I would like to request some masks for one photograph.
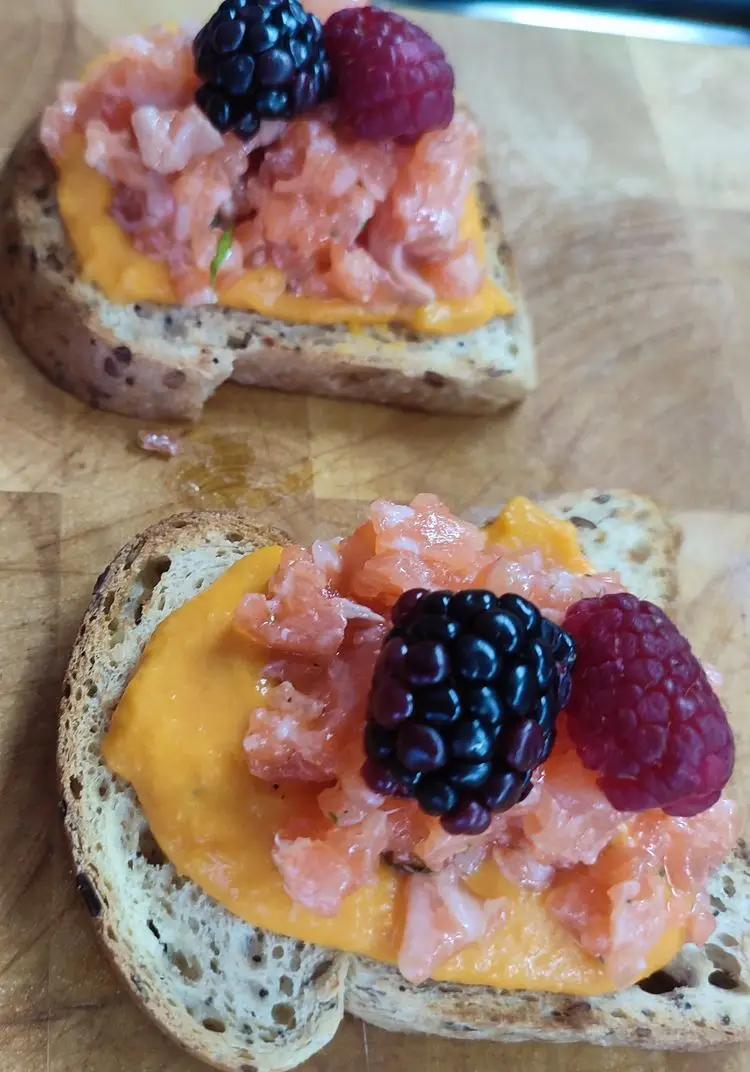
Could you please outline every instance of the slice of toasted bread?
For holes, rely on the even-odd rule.
[[[598,572],[617,571],[625,587],[634,594],[668,608],[677,595],[676,557],[679,547],[680,533],[654,501],[623,490],[600,491],[596,489],[588,489],[582,492],[568,494],[546,500],[544,504],[549,511],[572,522],[576,528],[580,545],[585,555]]]
[[[704,950],[688,947],[644,989],[634,986],[618,994],[590,999],[432,983],[411,987],[394,968],[264,932],[237,919],[175,871],[156,846],[132,789],[111,775],[101,760],[100,745],[112,712],[154,629],[169,613],[215,579],[238,557],[265,543],[283,541],[283,535],[254,526],[242,513],[185,513],[153,527],[126,545],[98,581],[70,661],[60,713],[59,762],[62,796],[78,883],[109,955],[146,1009],[178,1042],[208,1062],[232,1072],[279,1072],[297,1065],[331,1040],[345,1009],[386,1029],[509,1041],[535,1039],[668,1048],[701,1048],[750,1037],[750,1015],[744,946],[750,923],[750,872],[743,844],[711,883],[712,902],[719,919],[716,937]],[[652,502],[621,492],[589,492],[547,505],[578,520],[584,547],[599,569],[630,569],[629,582],[641,596],[664,601],[674,594],[676,534]],[[649,541],[650,554],[629,554]]]
[[[468,414],[493,413],[523,397],[535,384],[535,367],[529,326],[523,307],[510,250],[503,237],[499,211],[488,182],[480,186],[490,272],[514,299],[518,310],[513,318],[497,318],[478,330],[460,336],[422,336],[395,326],[350,331],[346,325],[318,326],[287,324],[248,312],[215,306],[193,307],[113,304],[95,287],[79,277],[74,253],[58,212],[55,169],[40,145],[35,128],[26,135],[13,153],[0,184],[0,307],[17,339],[29,356],[55,383],[93,406],[140,418],[195,418],[218,386],[229,379],[247,385],[399,405],[429,411]]]

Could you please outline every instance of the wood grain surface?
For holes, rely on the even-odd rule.
[[[138,1011],[100,956],[69,876],[56,813],[54,770],[55,707],[62,667],[93,580],[124,539],[155,518],[187,505],[241,504],[302,540],[350,525],[364,501],[380,494],[398,498],[433,489],[459,510],[485,510],[516,491],[536,495],[589,485],[626,486],[652,495],[677,513],[686,533],[681,560],[681,617],[699,652],[728,673],[727,695],[738,727],[750,692],[750,362],[747,355],[750,319],[750,56],[746,53],[429,18],[425,19],[456,61],[460,83],[485,127],[491,164],[535,327],[542,384],[534,398],[503,418],[455,420],[223,387],[196,429],[181,428],[183,455],[168,463],[136,449],[137,422],[91,411],[49,385],[27,362],[0,325],[0,607],[0,1068],[5,1072],[199,1072]],[[73,75],[107,38],[160,19],[200,18],[207,7],[178,0],[5,0],[0,6],[2,37],[0,145],[4,154],[63,77]],[[332,1047],[310,1064],[311,1072],[386,1071],[409,1066],[435,1072],[489,1072],[502,1064],[538,1072],[750,1072],[750,1051],[737,1049],[707,1057],[535,1045],[507,1048],[390,1036],[348,1020]],[[741,734],[737,793],[746,800],[747,736]]]

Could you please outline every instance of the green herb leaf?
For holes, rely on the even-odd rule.
[[[216,253],[211,263],[210,270],[210,274],[212,285],[215,285],[220,270],[230,254],[233,241],[233,227],[222,231],[217,243]]]
[[[338,825],[338,816],[337,814],[333,812],[329,812],[328,815],[332,822],[336,825]]]

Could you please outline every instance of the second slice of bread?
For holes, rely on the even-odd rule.
[[[413,987],[392,967],[266,932],[238,919],[179,874],[157,848],[133,789],[110,774],[101,757],[101,743],[114,709],[153,631],[168,614],[222,574],[239,557],[266,543],[284,542],[283,534],[255,526],[245,515],[234,512],[183,514],[155,526],[128,543],[98,581],[71,658],[60,715],[59,758],[62,796],[77,879],[107,952],[138,999],[160,1026],[194,1054],[228,1072],[282,1072],[299,1064],[331,1040],[346,1009],[367,1021],[394,1030],[506,1041],[529,1039],[694,1050],[750,1037],[750,1011],[745,944],[750,927],[750,881],[746,848],[742,843],[710,884],[717,921],[716,935],[703,950],[688,945],[652,986],[653,993],[634,986],[619,993],[588,999],[555,994],[433,983]],[[599,570],[620,570],[634,593],[667,605],[675,593],[677,532],[652,501],[627,493],[590,491],[548,502],[548,508],[574,520],[585,552]]]
[[[514,317],[498,318],[470,333],[452,336],[418,335],[394,325],[350,330],[347,325],[317,326],[284,323],[253,313],[216,306],[116,305],[79,275],[75,256],[58,210],[55,169],[39,143],[35,128],[26,135],[13,153],[0,184],[0,307],[23,350],[55,383],[93,406],[140,418],[197,418],[208,398],[227,380],[246,385],[398,405],[427,411],[462,414],[491,414],[522,398],[537,382],[531,336],[509,247],[504,238],[498,205],[488,182],[479,183],[489,271],[517,304]]]

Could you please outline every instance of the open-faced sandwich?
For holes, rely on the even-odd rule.
[[[523,397],[535,381],[531,343],[497,206],[486,177],[480,134],[471,115],[454,101],[454,76],[443,50],[425,31],[393,12],[355,5],[336,12],[324,24],[296,0],[225,0],[204,28],[164,29],[119,40],[75,82],[62,83],[56,100],[15,151],[4,179],[0,233],[0,305],[23,348],[56,383],[93,405],[139,417],[194,417],[223,381],[460,413],[490,413]]]
[[[408,507],[378,500],[351,537],[302,548],[236,514],[182,514],[146,531],[126,546],[99,579],[68,669],[61,712],[59,760],[65,815],[80,888],[111,956],[142,1003],[163,1027],[196,1054],[223,1069],[274,1071],[294,1067],[332,1038],[345,1010],[385,1028],[471,1038],[573,1040],[682,1049],[716,1045],[750,1036],[744,953],[750,883],[736,806],[723,792],[734,765],[733,735],[717,694],[717,672],[702,666],[665,610],[675,593],[676,532],[652,503],[625,493],[590,493],[538,505],[516,498],[484,531],[454,516],[434,496],[420,495]]]

